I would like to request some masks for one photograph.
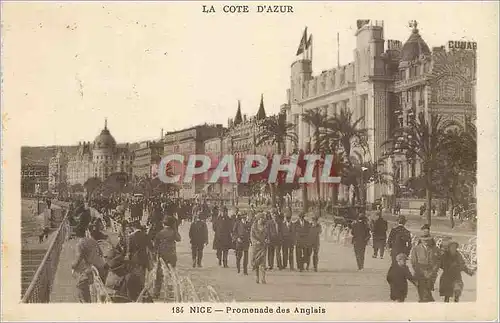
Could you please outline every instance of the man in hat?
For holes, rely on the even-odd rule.
[[[145,282],[146,270],[150,268],[150,264],[148,252],[148,249],[152,249],[151,241],[144,230],[139,220],[135,220],[132,225],[133,231],[129,237],[129,246],[130,258],[132,270],[140,280],[142,287]]]
[[[219,266],[224,266],[224,268],[228,268],[228,252],[232,245],[231,230],[232,232],[232,221],[227,214],[220,210],[217,219],[213,222],[212,227],[214,232],[213,245],[213,249],[216,250],[216,254],[218,261]]]
[[[307,253],[308,239],[309,235],[310,223],[305,220],[305,215],[303,211],[299,215],[299,219],[294,223],[294,227],[296,247],[296,259],[297,267],[301,273],[304,269],[304,265],[306,261]]]
[[[431,236],[430,231],[430,225],[428,224],[424,224],[421,228],[421,236],[424,237],[431,237],[433,243],[434,243],[435,246],[435,241]],[[418,243],[421,243],[420,239]]]
[[[391,229],[388,239],[387,244],[391,251],[391,255],[393,264],[396,264],[396,256],[401,253],[403,253],[409,256],[412,247],[411,242],[411,235],[409,230],[405,228],[406,218],[401,214],[398,219],[398,225]]]
[[[208,229],[205,221],[202,221],[198,215],[195,215],[191,224],[189,232],[189,236],[191,245],[192,252],[193,268],[197,267],[202,267],[201,261],[202,262],[204,246],[208,244]]]
[[[411,254],[411,262],[415,275],[414,274],[416,280],[419,298],[419,302],[433,302],[432,290],[433,290],[439,268],[439,251],[435,244],[435,242],[429,234],[425,234],[421,236],[419,244],[412,249]]]
[[[287,212],[285,220],[281,224],[282,243],[282,247],[283,263],[282,261],[283,268],[286,268],[289,263],[290,266],[290,270],[294,271],[294,254],[293,256],[295,241],[295,232],[294,225],[291,220],[292,218],[292,212]]]
[[[387,236],[388,223],[383,217],[381,207],[377,212],[377,219],[373,220],[371,226],[373,238],[373,258],[377,258],[377,257],[380,252],[380,258],[382,259],[384,255],[385,248]]]
[[[307,265],[306,269],[309,271],[310,259],[312,255],[313,265],[314,271],[317,272],[319,259],[320,237],[321,231],[322,233],[322,228],[318,221],[318,217],[314,216],[310,227],[308,240],[309,246],[308,245],[307,259],[306,263]]]
[[[271,215],[271,217],[266,224],[267,234],[270,241],[268,247],[268,262],[269,270],[272,270],[274,266],[274,258],[276,254],[277,266],[280,269],[282,269],[281,246],[281,235],[280,224],[278,218],[278,214],[275,210]]]
[[[351,231],[352,235],[352,241],[354,248],[355,255],[358,268],[358,270],[362,270],[364,267],[365,254],[366,246],[371,236],[369,226],[368,227],[367,219],[363,212],[359,216],[357,220],[353,222]]]
[[[243,258],[243,271],[244,275],[248,275],[248,254],[250,242],[250,235],[251,225],[249,221],[247,221],[247,217],[245,213],[238,213],[238,219],[233,226],[232,235],[235,244],[236,256],[237,272],[240,273],[241,269],[241,258]]]

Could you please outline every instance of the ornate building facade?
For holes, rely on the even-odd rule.
[[[22,164],[21,169],[21,191],[22,195],[37,194],[41,194],[48,191],[49,187],[49,170],[47,165],[37,164]]]
[[[440,115],[444,120],[444,125],[453,123],[465,126],[468,120],[474,121],[476,117],[475,95],[476,79],[476,57],[475,48],[450,48],[446,50],[445,46],[435,47],[431,50],[420,35],[416,22],[411,22],[412,33],[400,52],[400,56],[397,79],[394,85],[394,97],[392,113],[393,119],[392,128],[406,126],[422,112],[427,120],[436,115]],[[399,181],[403,183],[409,178],[417,176],[421,170],[421,163],[417,160],[407,160],[405,156],[401,155],[395,157],[392,161],[394,170]]]
[[[48,171],[49,172],[48,177],[48,185],[49,191],[58,191],[62,188],[66,186],[67,182],[67,173],[68,159],[66,154],[59,148],[57,151],[56,156],[52,157],[49,162]]]
[[[92,148],[91,142],[79,142],[76,154],[69,156],[68,163],[67,174],[68,178],[68,182],[70,185],[81,184],[83,185],[87,179],[93,176]]]
[[[152,178],[156,177],[155,172],[163,156],[164,147],[164,143],[162,141],[158,142],[152,141],[146,141],[140,143],[138,148],[134,150],[134,158],[132,174],[134,179],[137,179],[147,177]]]
[[[358,20],[356,33],[356,47],[353,52],[354,61],[323,72],[313,77],[312,68],[312,59],[305,58],[295,61],[291,67],[291,80],[290,87],[287,91],[288,102],[282,106],[287,115],[287,121],[295,125],[299,138],[298,144],[287,143],[287,150],[302,149],[306,151],[311,147],[313,131],[312,127],[301,119],[302,114],[307,110],[316,109],[328,116],[333,116],[343,109],[349,109],[353,115],[353,120],[364,119],[359,126],[368,129],[368,153],[359,152],[365,160],[375,162],[384,157],[385,150],[382,144],[388,139],[393,128],[406,123],[407,119],[422,111],[428,116],[435,114],[445,114],[447,118],[462,119],[475,115],[474,97],[476,56],[474,51],[461,50],[447,51],[442,47],[430,51],[418,32],[416,22],[413,23],[410,37],[404,45],[398,40],[384,40],[384,26],[383,21]],[[372,202],[383,195],[392,195],[392,188],[387,185],[370,185],[367,190],[367,201]],[[410,175],[407,163],[398,160],[402,180]],[[331,187],[322,184],[320,194],[321,199],[329,200]],[[339,199],[347,199],[351,192],[343,185],[339,186]],[[316,190],[308,190],[310,200],[317,198]],[[385,160],[385,167],[390,171],[393,167],[391,160]],[[413,173],[419,173],[417,168]]]
[[[76,155],[70,156],[67,169],[68,181],[68,185],[80,184],[84,184],[87,179],[91,177],[95,177],[100,178],[103,182],[110,174],[118,172],[122,172],[127,174],[129,179],[132,178],[133,158],[133,151],[129,148],[129,144],[118,145],[107,127],[107,121],[105,121],[104,129],[101,132],[95,139],[93,143],[88,142],[80,143]]]
[[[223,133],[223,126],[219,124],[215,125],[204,124],[177,131],[167,133],[164,138],[164,155],[179,154],[185,156],[185,164],[191,155],[196,154],[205,154],[205,141],[215,137],[221,137]],[[202,191],[205,185],[205,178],[197,177],[190,183],[179,183],[179,197],[192,198],[198,193]],[[182,168],[185,166],[175,163],[171,163],[172,168],[171,170],[172,174],[182,174]]]
[[[250,154],[269,155],[275,152],[275,148],[271,143],[267,142],[257,146],[262,127],[262,123],[266,118],[266,113],[264,108],[263,97],[261,97],[260,105],[255,116],[249,118],[245,115],[241,115],[241,107],[239,101],[235,119],[228,119],[228,129],[222,143],[222,150],[223,154],[233,154],[235,161],[235,166],[238,178],[239,178],[245,162],[246,156]],[[247,195],[247,185],[223,184],[223,190],[226,195],[231,194],[235,196]]]

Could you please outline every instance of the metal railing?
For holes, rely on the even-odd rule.
[[[69,238],[70,229],[68,219],[69,212],[65,210],[65,215],[52,240],[47,251],[32,280],[22,299],[21,303],[48,303],[50,300],[50,294],[52,289],[57,268],[59,264],[61,251],[64,243]]]

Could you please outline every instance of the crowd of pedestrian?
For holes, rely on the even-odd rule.
[[[212,248],[216,251],[216,263],[223,268],[230,268],[229,251],[234,250],[237,274],[249,275],[249,269],[255,272],[256,282],[265,284],[267,280],[266,273],[272,269],[305,271],[310,270],[318,271],[320,256],[320,238],[322,227],[317,216],[307,217],[302,211],[293,222],[291,208],[281,209],[279,205],[269,210],[252,206],[248,211],[240,211],[237,207],[231,213],[223,202],[213,202],[176,199],[161,196],[148,199],[137,197],[92,200],[72,206],[70,221],[78,241],[73,269],[77,278],[78,297],[83,302],[90,302],[89,287],[93,282],[92,266],[98,269],[100,279],[113,293],[116,301],[139,301],[149,301],[159,297],[163,279],[162,263],[172,268],[177,266],[176,243],[183,239],[178,230],[185,220],[190,221],[189,237],[192,253],[192,268],[203,267],[204,249],[209,243],[209,221],[213,232]],[[362,209],[357,218],[350,226],[355,256],[358,270],[364,270],[366,248],[371,238],[373,247],[373,258],[384,258],[386,248],[390,250],[391,264],[387,274],[387,281],[390,286],[390,300],[404,302],[408,293],[408,281],[416,285],[420,302],[432,302],[434,286],[441,268],[442,272],[439,282],[439,293],[445,300],[459,302],[463,286],[461,271],[473,276],[475,271],[467,267],[463,258],[457,250],[457,242],[449,242],[445,248],[438,248],[430,233],[430,227],[424,224],[420,240],[416,246],[412,246],[412,239],[404,216],[399,216],[397,225],[388,232],[388,224],[379,209],[375,218],[369,220]],[[121,224],[119,243],[106,253],[102,252],[97,241],[107,238],[102,232],[103,225],[111,219]],[[155,283],[151,295],[144,293],[146,273],[152,269],[154,263],[158,263]],[[103,220],[93,218],[89,209],[90,205],[100,209],[103,216]],[[127,207],[130,211],[130,219],[124,218]],[[409,259],[412,270],[406,265]]]
[[[403,215],[399,216],[397,225],[390,230],[389,236],[387,236],[388,224],[382,215],[382,211],[378,210],[375,218],[369,221],[362,210],[358,218],[351,225],[352,242],[358,269],[362,271],[364,267],[366,247],[372,238],[373,253],[372,257],[383,259],[386,246],[390,250],[391,264],[387,274],[387,281],[390,286],[390,300],[404,302],[408,293],[408,281],[414,284],[417,288],[419,302],[434,302],[433,292],[440,268],[442,271],[439,283],[439,294],[447,303],[452,299],[458,303],[463,289],[462,271],[472,276],[476,271],[467,266],[462,255],[458,251],[458,242],[450,241],[439,249],[430,233],[430,226],[426,224],[421,227],[421,235],[416,246],[412,246],[411,232],[405,227],[406,219]],[[414,272],[412,274],[407,264],[408,259]]]

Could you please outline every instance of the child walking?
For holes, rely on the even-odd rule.
[[[408,292],[408,285],[407,280],[411,281],[415,285],[417,285],[406,263],[407,257],[405,253],[401,253],[396,256],[396,263],[393,263],[390,268],[387,275],[387,281],[390,286],[390,299],[394,301],[400,302],[404,302],[407,296]]]

